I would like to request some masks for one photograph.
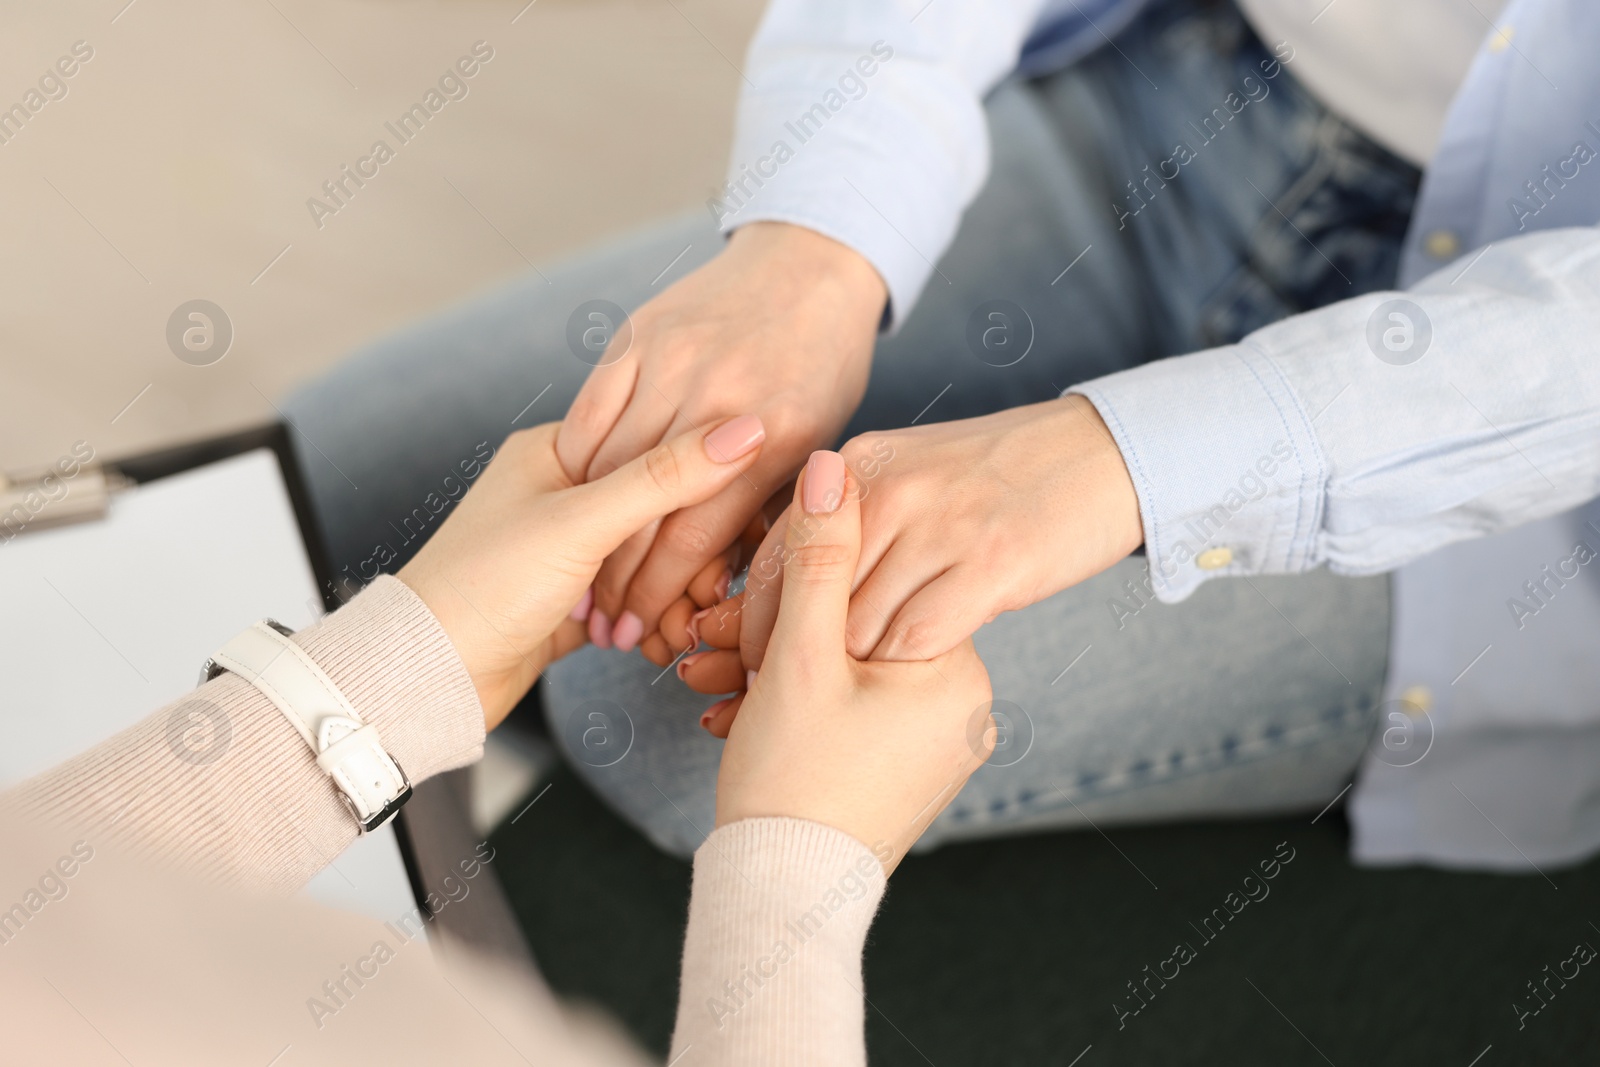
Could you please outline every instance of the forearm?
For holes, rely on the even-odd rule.
[[[240,678],[227,673],[89,751],[20,786],[4,799],[22,812],[113,837],[137,849],[226,882],[288,891],[299,887],[336,857],[356,835],[356,826],[339,793],[302,738],[263,694]],[[421,600],[397,579],[382,578],[348,605],[294,638],[381,734],[385,748],[416,782],[479,758],[484,737],[483,715],[473,684],[448,637]]]
[[[727,185],[707,204],[726,232],[760,219],[801,225],[849,246],[870,261],[887,283],[893,320],[903,320],[954,232],[960,216],[988,175],[988,145],[981,97],[1015,66],[1021,46],[1044,4],[1042,0],[927,5],[922,11],[885,0],[775,0],[749,49]]]
[[[798,819],[744,819],[717,829],[697,853],[671,1060],[693,1047],[695,1063],[739,1065],[822,1065],[838,1067],[866,1063],[861,961],[865,937],[885,886],[881,860],[854,837],[821,824]]]
[[[1465,270],[1460,263],[1427,279],[1407,294],[1375,293],[1294,317],[1229,346],[1125,371],[1075,387],[1095,404],[1118,443],[1134,481],[1157,593],[1165,600],[1181,600],[1204,579],[1221,574],[1296,573],[1324,564],[1343,574],[1387,571],[1436,548],[1570,509],[1600,492],[1600,362],[1591,358],[1600,318],[1600,233],[1577,228],[1503,242]],[[1391,324],[1381,306],[1402,296],[1421,308],[1432,329],[1425,354],[1377,352],[1369,343],[1369,323],[1378,318],[1377,337]]]

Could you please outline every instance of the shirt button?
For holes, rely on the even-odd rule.
[[[1195,560],[1197,566],[1206,570],[1215,570],[1228,565],[1233,560],[1233,554],[1230,548],[1224,547],[1217,547],[1201,552]]]
[[[1514,35],[1514,26],[1507,25],[1496,29],[1490,39],[1488,45],[1490,51],[1494,53],[1504,52],[1509,46]]]
[[[1428,687],[1420,685],[1414,685],[1405,689],[1399,696],[1406,712],[1414,717],[1424,714],[1430,711],[1433,705],[1433,697],[1431,691]]]
[[[1453,259],[1460,251],[1460,241],[1457,235],[1451,231],[1442,229],[1433,231],[1426,235],[1424,243],[1425,251],[1430,257],[1441,260]]]

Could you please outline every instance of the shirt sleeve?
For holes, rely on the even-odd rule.
[[[789,1065],[793,1067],[866,1067],[862,957],[866,934],[885,889],[885,877],[878,856],[849,834],[818,823],[790,818],[745,819],[716,829],[696,853],[675,1031],[669,1063],[693,1049],[692,1063],[710,1065]]]
[[[1096,405],[1122,452],[1136,489],[1155,591],[1164,602],[1180,601],[1210,576],[1299,573],[1323,565],[1348,576],[1385,572],[1440,547],[1568,510],[1600,494],[1600,366],[1594,351],[1600,323],[1600,231],[1577,227],[1508,240],[1426,278],[1410,291],[1369,294],[1284,320],[1231,345],[1133,368],[1072,388]]]
[[[870,261],[884,279],[890,295],[887,325],[898,325],[914,303],[954,234],[960,215],[988,176],[989,148],[981,97],[1011,70],[1046,0],[773,0],[748,51],[727,184],[707,204],[725,233],[753,221],[781,221],[805,226],[850,246]]]

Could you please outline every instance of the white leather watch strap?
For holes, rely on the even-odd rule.
[[[208,680],[225,670],[234,673],[252,684],[275,705],[316,754],[318,765],[332,777],[364,833],[377,828],[393,816],[411,794],[411,786],[402,768],[384,749],[375,726],[363,722],[359,713],[322,669],[276,624],[269,620],[258,623],[234,638],[206,664],[201,680]]]

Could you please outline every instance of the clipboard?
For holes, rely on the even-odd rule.
[[[98,743],[193,688],[198,666],[220,643],[261,617],[272,616],[298,630],[340,605],[327,555],[285,426],[275,424],[113,461],[101,461],[84,441],[75,444],[54,465],[0,481],[0,634],[0,677],[14,680],[0,703],[0,788],[14,784]],[[356,841],[307,886],[306,894],[326,904],[388,921],[424,904],[426,894],[405,808],[389,825]]]

